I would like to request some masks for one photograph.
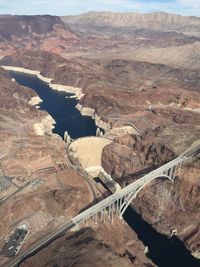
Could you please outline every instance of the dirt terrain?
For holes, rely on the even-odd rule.
[[[89,185],[82,176],[72,169],[70,162],[67,157],[64,141],[58,136],[51,133],[53,120],[45,120],[48,115],[46,112],[38,110],[35,106],[30,105],[29,101],[37,94],[29,88],[18,85],[7,72],[0,68],[0,130],[1,149],[0,153],[1,171],[0,214],[1,218],[0,227],[0,246],[2,247],[7,236],[18,226],[24,223],[28,225],[29,229],[29,233],[22,250],[26,249],[31,244],[71,218],[86,207],[92,204],[95,199],[94,193]],[[94,233],[91,229],[86,232],[86,237],[80,237],[80,250],[85,251],[87,249],[89,254],[91,250],[96,251],[88,260],[88,263],[101,258],[97,254],[103,255],[115,266],[117,262],[121,262],[119,266],[130,266],[131,262],[134,262],[134,266],[143,266],[151,261],[147,259],[144,253],[144,246],[137,238],[136,234],[125,224],[120,222],[108,230],[109,234],[105,230],[100,228],[97,241]],[[59,254],[55,254],[55,262],[57,256],[60,261],[74,264],[73,259],[77,253],[76,244],[77,234],[70,237],[73,246],[69,249],[68,244],[66,248],[73,253],[72,259],[66,260],[61,251],[65,243],[62,238],[58,243]],[[39,123],[43,126],[44,135],[37,135],[34,126]],[[0,257],[0,265],[6,262],[6,258]],[[87,240],[91,240],[91,248],[88,249]],[[44,266],[39,255],[40,266]],[[48,249],[50,255],[55,252]],[[84,260],[80,254],[80,261]],[[117,229],[118,235],[115,234]],[[107,249],[109,245],[111,248]]]
[[[112,238],[112,241],[115,241],[114,250],[112,244],[107,241],[107,243],[100,239],[100,232],[102,231],[97,228],[91,229],[93,228],[86,227],[74,233],[70,233],[59,239],[33,257],[25,261],[21,266],[25,267],[37,265],[38,267],[43,266],[99,266],[115,266],[119,267],[123,266],[127,267],[132,266],[147,266],[151,267],[155,266],[143,257],[144,256],[139,255],[139,258],[136,258],[131,249],[131,246],[137,247],[138,251],[142,248],[136,243],[132,243],[127,249],[124,254],[120,254],[120,250],[116,248],[116,240],[114,235],[109,235],[109,238]],[[103,224],[104,228],[103,232],[109,231],[108,225],[104,225]],[[121,245],[125,246],[123,237],[121,240]],[[119,239],[121,234],[126,235],[126,232],[122,232],[119,235]]]
[[[171,183],[167,180],[157,179],[140,191],[136,199],[132,201],[131,206],[141,215],[143,219],[151,224],[157,231],[169,236],[174,229],[177,235],[194,255],[199,256],[198,252],[200,248],[199,240],[200,236],[199,227],[200,212],[199,214],[200,197],[199,190],[200,168],[199,158],[197,157],[190,162],[178,169],[177,176],[175,182]],[[110,173],[122,186],[126,186],[150,171],[176,157],[178,155],[169,147],[167,142],[163,142],[163,140],[149,133],[143,138],[130,135],[116,139],[117,145],[113,142],[105,147],[103,153],[102,164],[106,171]]]
[[[92,12],[78,16],[59,17],[49,16],[0,16],[0,65],[11,65],[39,71],[46,77],[52,78],[54,83],[73,86],[82,88],[84,95],[80,102],[82,106],[92,108],[100,118],[114,128],[128,125],[137,129],[138,135],[114,136],[116,144],[112,143],[104,148],[102,166],[123,186],[137,179],[144,173],[174,158],[198,142],[200,138],[200,43],[199,18],[160,13],[155,13],[146,15],[101,13]],[[23,190],[6,203],[0,210],[2,219],[0,227],[1,242],[7,233],[22,220],[34,221],[41,220],[46,233],[54,228],[65,219],[75,214],[92,202],[93,197],[87,184],[80,175],[70,168],[70,164],[66,156],[64,142],[57,136],[51,134],[52,124],[46,113],[40,111],[28,103],[35,93],[15,83],[6,71],[0,70],[0,112],[1,167],[13,183],[2,197],[9,193],[13,193],[19,187],[25,186]],[[177,174],[177,179],[173,185],[164,180],[157,180],[140,192],[132,205],[156,230],[169,236],[172,230],[176,230],[179,237],[195,257],[200,257],[199,230],[199,208],[200,202],[199,185],[200,173],[199,158],[182,167]],[[133,237],[127,227],[117,223],[111,232],[108,225],[103,230],[92,225],[93,230],[83,229],[58,240],[35,256],[25,262],[23,266],[33,266],[35,260],[43,266],[51,266],[47,258],[42,257],[46,253],[53,259],[52,266],[61,266],[67,261],[70,266],[80,266],[85,261],[88,267],[96,260],[103,266],[102,254],[109,259],[111,266],[130,266],[151,266],[144,254],[144,247],[132,231]],[[40,122],[44,125],[45,132],[44,136],[37,136],[32,126]],[[30,243],[40,235],[41,229],[33,224],[34,234],[30,238]],[[42,178],[34,187],[26,188],[26,181]],[[119,249],[115,236],[125,236]],[[134,243],[131,252],[126,253],[126,246],[129,241]],[[87,254],[90,249],[94,252],[90,258],[83,255],[83,251]],[[73,249],[77,245],[80,249],[80,255]],[[130,235],[130,239],[124,234],[126,230]],[[65,205],[70,201],[71,206]],[[26,203],[27,209],[22,208]],[[16,203],[23,203],[22,207]],[[68,251],[65,255],[62,250]]]

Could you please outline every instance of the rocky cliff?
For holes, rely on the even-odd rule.
[[[0,153],[1,205],[0,214],[1,218],[0,227],[0,246],[2,247],[6,237],[20,224],[26,223],[29,228],[29,233],[22,250],[26,249],[32,243],[53,230],[74,216],[81,210],[90,204],[94,201],[94,194],[81,175],[74,171],[71,167],[65,151],[65,145],[62,139],[52,133],[51,128],[53,120],[45,123],[45,118],[50,116],[45,112],[38,109],[30,104],[31,100],[36,97],[36,93],[29,88],[21,86],[15,82],[8,72],[0,68],[0,137],[1,149]],[[109,224],[98,230],[99,234],[98,238],[91,229],[70,235],[66,244],[64,238],[53,244],[52,251],[48,246],[47,251],[52,263],[63,264],[72,264],[74,259],[77,255],[77,246],[79,247],[78,256],[80,260],[85,260],[87,264],[91,264],[95,260],[104,263],[104,259],[100,260],[102,254],[114,266],[118,264],[125,266],[130,266],[132,260],[134,266],[144,266],[152,261],[146,258],[144,251],[144,245],[138,240],[136,236],[129,227],[118,222],[119,226],[112,227],[112,231],[108,230],[110,234],[105,236],[105,227],[109,227]],[[44,256],[39,254],[36,258],[30,260],[27,266],[35,266],[35,262],[38,261],[38,266],[42,266],[47,263],[43,262]],[[35,127],[38,124],[43,127],[43,135],[39,134]],[[93,256],[84,258],[85,251],[89,252],[94,251]],[[62,253],[63,248],[68,251],[71,258],[66,257],[66,253]],[[6,262],[6,258],[0,257],[0,265]],[[120,234],[117,238],[116,231]],[[55,254],[55,249],[60,251]],[[97,231],[94,225],[90,225]]]
[[[172,68],[163,64],[155,64],[143,62],[138,62],[130,60],[106,60],[102,61],[78,58],[65,59],[60,56],[46,52],[38,52],[29,50],[22,53],[19,53],[12,56],[8,56],[1,60],[1,65],[10,65],[39,70],[45,76],[53,79],[53,83],[80,87],[85,95],[80,102],[82,106],[94,109],[99,116],[113,127],[128,125],[132,125],[142,133],[159,128],[155,132],[160,138],[164,138],[169,145],[174,148],[176,153],[180,153],[199,138],[199,122],[200,118],[199,113],[199,94],[200,78],[198,70],[183,70],[176,68]],[[176,133],[176,139],[174,133]]]
[[[148,222],[159,232],[163,233],[170,236],[173,230],[195,256],[199,257],[199,251],[200,249],[198,240],[200,236],[199,225],[199,207],[200,203],[199,184],[200,166],[199,159],[197,158],[190,163],[184,165],[179,170],[175,181],[173,184],[166,180],[158,179],[150,184],[140,191],[136,199],[132,200],[132,207]],[[106,171],[110,173],[123,187],[139,178],[146,173],[167,162],[176,156],[173,151],[164,140],[157,137],[153,133],[148,133],[145,137],[139,137],[130,135],[116,139],[117,144],[112,143],[104,148],[102,160],[102,164]]]
[[[79,105],[96,111],[99,120],[105,121],[110,128],[131,127],[137,132],[137,136],[129,135],[118,138],[111,136],[117,144],[111,144],[104,149],[102,163],[105,169],[124,186],[138,178],[147,171],[151,170],[180,154],[199,141],[200,126],[199,99],[200,78],[199,74],[200,66],[199,56],[200,48],[199,18],[159,13],[144,15],[130,14],[90,13],[75,17],[60,18],[47,16],[41,17],[20,17],[6,16],[0,17],[0,50],[1,64],[17,66],[39,71],[46,77],[53,79],[53,83],[80,87],[84,94]],[[36,94],[14,83],[5,71],[1,71],[1,92],[3,100],[0,104],[1,110],[1,164],[7,175],[12,178],[17,187],[27,181],[29,177],[40,178],[37,170],[45,171],[42,177],[46,181],[36,193],[33,189],[16,197],[16,203],[8,202],[2,210],[1,233],[8,233],[22,217],[29,221],[28,214],[37,222],[38,218],[48,230],[54,227],[92,201],[92,197],[86,185],[80,186],[83,181],[81,177],[67,167],[69,163],[66,159],[62,140],[48,135],[38,136],[34,131],[33,125],[43,120],[46,114],[29,105],[30,98]],[[177,235],[195,256],[199,257],[199,162],[197,158],[196,161],[183,167],[178,174],[174,185],[164,180],[158,180],[142,190],[132,205],[157,231],[170,235],[171,230],[177,230]],[[118,255],[125,255],[126,240],[122,242],[121,248],[118,242],[118,236],[114,230],[103,230],[103,239],[109,246],[108,257],[114,265],[118,258],[124,265],[129,263]],[[50,254],[55,264],[63,263],[65,257],[61,250],[67,246],[64,240],[52,245]],[[147,264],[147,260],[142,252],[143,261],[139,255],[144,248],[138,240],[132,248],[136,267]],[[91,235],[93,241],[91,247],[94,251],[100,246],[104,253],[106,247],[90,232],[86,232],[86,236]],[[32,227],[35,234],[32,240],[37,239],[42,230],[35,223]],[[19,201],[29,204],[27,210],[17,209]],[[66,192],[72,204],[67,210],[64,196]],[[73,248],[76,239],[76,235],[69,238]],[[82,197],[86,201],[79,206],[75,205]],[[58,248],[61,259],[53,255]],[[79,242],[80,251],[87,249]],[[84,230],[80,235],[80,240],[84,240]],[[124,227],[119,234],[124,237]],[[117,224],[118,234],[121,224]],[[92,258],[85,262],[90,264]],[[94,252],[94,259],[100,259],[96,256]],[[37,214],[40,208],[42,213]],[[71,257],[69,263],[74,261]],[[73,250],[72,255],[77,255]],[[81,259],[85,260],[81,253]],[[49,264],[48,260],[43,263]]]

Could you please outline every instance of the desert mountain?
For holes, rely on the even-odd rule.
[[[53,31],[55,26],[59,26],[66,30],[64,31],[69,31],[62,21],[61,21],[59,17],[53,16],[45,15],[43,16],[1,16],[0,19],[0,34],[1,40],[10,40],[14,37],[17,37],[22,38],[29,35],[34,34],[38,34],[36,35],[42,34],[46,34]]]
[[[52,83],[82,88],[83,95],[79,103],[79,110],[99,119],[102,126],[109,125],[110,129],[104,128],[106,134],[113,142],[104,148],[101,164],[109,174],[120,183],[122,187],[139,178],[139,176],[165,163],[200,141],[200,71],[200,18],[175,15],[163,13],[141,14],[120,14],[104,12],[91,12],[78,16],[57,17],[53,16],[14,16],[6,15],[0,16],[0,64],[40,71],[42,75],[52,79]],[[47,113],[30,105],[36,94],[28,88],[21,86],[4,70],[0,68],[0,115],[1,167],[17,188],[34,179],[39,180],[38,188],[33,186],[9,199],[0,210],[0,228],[1,246],[7,234],[25,219],[29,221],[41,220],[42,229],[33,225],[28,242],[32,242],[54,228],[66,219],[71,218],[96,200],[85,179],[77,173],[65,150],[66,145],[62,139],[52,133],[52,122]],[[141,191],[132,204],[141,216],[159,232],[169,236],[175,228],[178,238],[195,257],[200,257],[200,233],[199,220],[200,200],[199,179],[200,167],[198,157],[194,163],[190,162],[181,168],[174,183],[159,179]],[[137,238],[135,233],[117,220],[112,224],[100,224],[92,231],[87,229],[64,237],[47,247],[33,258],[26,261],[23,266],[30,267],[37,265],[45,266],[72,265],[74,260],[86,261],[87,267],[99,261],[99,266],[105,266],[104,257],[110,265],[130,266],[130,261],[127,257],[132,259],[132,266],[151,266],[144,253],[144,246]],[[44,128],[44,135],[38,135],[37,128]],[[127,125],[135,130],[128,134]],[[27,248],[29,243],[24,243]]]
[[[135,13],[122,13],[100,12],[87,12],[89,13],[82,14],[78,16],[65,16],[61,19],[68,24],[73,26],[74,29],[80,30],[84,32],[95,32],[101,34],[106,32],[113,33],[119,33],[119,31],[124,33],[133,32],[137,32],[138,29],[142,29],[147,31],[170,32],[174,32],[179,33],[186,34],[190,36],[196,36],[200,37],[199,29],[200,25],[200,18],[194,17],[189,17],[177,15],[176,14],[160,13],[141,14]]]
[[[75,55],[79,57],[98,59],[108,58],[113,59],[124,59],[147,62],[157,64],[165,64],[173,67],[195,69],[200,69],[200,63],[199,57],[200,51],[200,19],[195,17],[186,17],[164,13],[140,14],[131,13],[129,14],[123,14],[100,12],[91,12],[78,16],[68,16],[60,18],[55,16],[0,16],[0,58],[9,55],[26,50],[45,51],[58,54],[64,58],[68,58]]]
[[[92,43],[88,41],[88,45],[94,49],[102,51],[104,53],[87,54],[86,56],[92,57],[121,58],[158,64],[165,64],[173,67],[195,69],[200,69],[200,63],[199,57],[200,51],[200,18],[182,16],[174,14],[160,13],[143,14],[129,13],[91,12],[77,16],[68,16],[60,18],[75,31],[80,33],[84,38],[84,40],[93,37]],[[98,42],[94,39],[98,39]]]
[[[44,15],[28,16],[14,16],[2,15],[0,18],[0,43],[1,55],[12,54],[13,52],[22,50],[27,48],[36,49],[44,49],[45,46],[49,48],[45,48],[51,51],[55,49],[57,52],[61,48],[63,43],[71,42],[69,41],[78,39],[78,37],[59,17],[55,16]]]

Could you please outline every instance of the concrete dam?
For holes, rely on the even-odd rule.
[[[104,137],[95,137],[91,136],[93,137],[85,137],[74,140],[68,147],[68,154],[71,159],[74,163],[79,165],[83,170],[87,172],[89,176],[93,178],[98,177],[107,188],[113,193],[121,189],[120,185],[104,170],[101,164],[102,155],[103,149],[106,145],[110,144],[112,141]]]

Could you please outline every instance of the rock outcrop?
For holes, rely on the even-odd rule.
[[[176,234],[184,243],[187,247],[194,255],[198,256],[200,249],[198,240],[200,236],[199,227],[199,211],[200,201],[199,186],[200,164],[199,159],[197,158],[191,162],[182,166],[178,171],[176,180],[173,184],[166,180],[157,179],[140,191],[136,199],[132,200],[132,207],[141,215],[143,219],[150,223],[157,231],[169,236],[174,229]],[[146,137],[128,136],[117,139],[118,145],[112,143],[104,148],[102,160],[102,164],[106,171],[110,173],[123,187],[157,167],[167,162],[176,156],[172,149],[170,149],[164,141],[148,133]]]
[[[102,162],[105,169],[124,186],[137,179],[145,173],[175,157],[199,141],[200,135],[200,108],[199,99],[200,77],[200,63],[199,59],[200,43],[199,18],[159,13],[145,15],[133,14],[89,13],[84,15],[64,18],[45,16],[0,16],[0,51],[1,65],[10,65],[38,71],[45,77],[52,79],[52,83],[81,88],[83,95],[78,106],[82,112],[93,117],[110,134],[109,138],[115,139],[116,145],[110,144],[104,148]],[[34,221],[39,220],[45,229],[49,231],[79,211],[93,201],[93,196],[80,175],[70,169],[70,163],[66,157],[63,141],[51,134],[51,129],[48,125],[48,134],[37,135],[33,126],[43,122],[47,114],[30,105],[31,98],[36,96],[34,92],[18,85],[5,71],[0,70],[0,133],[1,149],[0,153],[1,167],[12,182],[9,193],[13,193],[17,187],[25,186],[29,180],[42,178],[39,182],[27,188],[15,197],[15,202],[9,200],[1,210],[1,219],[0,227],[1,241],[21,220]],[[174,230],[190,251],[198,258],[199,253],[199,162],[197,158],[196,161],[185,166],[179,171],[175,183],[171,184],[165,180],[157,180],[141,191],[132,205],[156,230],[168,235]],[[80,250],[80,258],[90,264],[99,258],[105,251],[105,242],[109,247],[107,255],[113,265],[119,260],[123,266],[129,266],[129,260],[120,257],[127,255],[137,267],[150,264],[143,254],[144,246],[128,231],[128,236],[125,235],[123,226],[117,223],[116,228],[104,228],[101,232],[102,242],[88,229],[67,238],[74,249],[76,244]],[[62,239],[51,245],[48,256],[53,258],[53,264],[73,263],[76,252]],[[131,127],[137,132],[137,136],[131,135],[116,138],[117,133],[116,128]],[[46,232],[33,222],[33,234],[30,239],[30,243]],[[51,264],[43,256],[48,249],[24,264],[34,264],[34,259],[39,263],[42,258],[43,264]],[[89,252],[83,244],[86,240],[94,253],[93,258],[86,259],[81,251]],[[126,245],[130,233],[133,242],[134,253],[125,252]],[[117,234],[127,237],[120,246]],[[72,256],[66,259],[67,254],[63,255],[62,249],[69,250]],[[67,210],[65,192],[69,201],[73,202]],[[27,209],[21,208],[16,203],[29,204]],[[54,252],[59,250],[58,257]],[[2,193],[3,198],[7,193]]]
[[[115,179],[120,178],[122,179],[130,174],[137,173],[138,177],[142,174],[151,170],[167,162],[172,159],[176,156],[174,152],[165,144],[158,138],[156,138],[154,134],[147,133],[146,136],[135,136],[127,135],[123,137],[116,138],[114,142],[106,146],[103,151],[102,161],[102,165],[108,173],[110,173]],[[126,178],[123,180],[127,182]]]
[[[52,120],[45,120],[50,117],[46,112],[39,110],[29,102],[36,96],[34,91],[29,88],[21,86],[13,80],[9,73],[0,68],[0,137],[1,149],[0,154],[1,204],[0,215],[1,219],[0,226],[0,246],[2,247],[5,239],[19,224],[26,223],[29,228],[29,234],[22,248],[24,250],[37,240],[54,230],[59,226],[74,216],[94,201],[94,193],[82,176],[72,169],[66,154],[64,141],[56,135],[52,134],[51,130]],[[51,257],[51,263],[64,264],[71,264],[78,253],[80,259],[85,260],[89,264],[93,264],[95,259],[104,264],[104,258],[100,259],[102,254],[115,267],[117,263],[126,266],[130,266],[131,261],[137,266],[144,266],[152,262],[146,258],[144,251],[144,245],[138,240],[136,234],[126,225],[120,223],[119,226],[112,226],[112,231],[108,230],[115,238],[115,242],[111,235],[105,234],[105,227],[99,230],[99,237],[97,238],[92,230],[87,231],[83,230],[79,238],[79,233],[73,235],[69,238],[71,245],[63,239],[53,245],[53,251],[49,246],[47,249],[49,257]],[[37,266],[42,266],[44,257],[39,254],[29,266],[35,266],[35,262],[38,262]],[[44,131],[40,134],[34,130],[37,124],[42,125]],[[83,252],[91,253],[91,250],[94,251],[92,258],[85,257]],[[67,259],[65,250],[65,255],[61,252],[64,247],[72,257]],[[8,260],[0,256],[0,266]],[[118,243],[117,231],[121,239]],[[54,248],[60,252],[55,253]],[[95,229],[95,225],[91,226]],[[129,248],[129,252],[125,251]],[[79,249],[77,252],[77,245]]]
[[[90,228],[84,228],[75,233],[71,233],[59,239],[52,244],[47,248],[44,249],[35,256],[30,259],[26,260],[22,265],[24,267],[29,267],[37,265],[38,267],[47,266],[89,266],[94,266],[98,267],[103,266],[124,267],[135,266],[155,266],[147,261],[143,263],[132,255],[128,250],[124,255],[120,255],[115,252],[112,247],[106,244],[101,240],[99,238],[97,233]]]

